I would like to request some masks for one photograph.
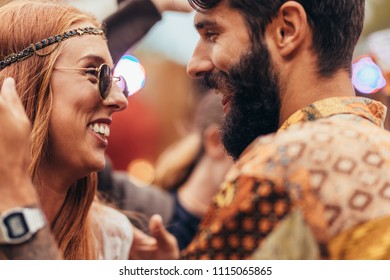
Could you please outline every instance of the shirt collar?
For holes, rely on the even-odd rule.
[[[317,119],[329,117],[338,114],[354,114],[367,119],[379,126],[383,128],[387,109],[382,103],[363,97],[334,97],[332,98],[322,99],[296,112],[287,119],[281,126],[278,131],[284,130],[290,126],[297,123],[317,120]]]

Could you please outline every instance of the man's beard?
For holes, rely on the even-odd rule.
[[[257,49],[253,48],[251,52],[242,56],[239,61],[227,74],[222,72],[214,73],[208,73],[204,78],[206,85],[231,96],[230,103],[230,108],[221,124],[222,140],[224,146],[228,154],[236,161],[244,150],[253,140],[259,136],[268,134],[274,132],[278,129],[279,121],[280,99],[280,89],[277,75],[273,69],[269,52],[267,46],[262,46]]]

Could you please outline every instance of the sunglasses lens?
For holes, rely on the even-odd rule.
[[[126,80],[125,79],[123,76],[119,76],[117,82],[116,82],[118,86],[121,90],[127,99],[128,95],[129,97],[129,92]]]
[[[102,99],[106,99],[108,96],[110,91],[111,81],[111,71],[108,65],[104,64],[103,64],[100,69],[99,82],[99,88]]]

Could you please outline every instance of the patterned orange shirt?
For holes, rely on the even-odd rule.
[[[182,252],[182,258],[187,259],[308,259],[329,258],[329,241],[341,233],[361,224],[390,215],[390,133],[383,128],[386,109],[381,103],[365,98],[357,97],[331,98],[318,101],[292,115],[280,128],[277,133],[257,138],[244,152],[237,163],[228,173],[221,190],[213,199],[211,207],[202,221],[198,232],[192,243]]]

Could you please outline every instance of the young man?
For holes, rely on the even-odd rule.
[[[192,77],[201,79],[223,97],[225,117],[222,127],[223,142],[227,152],[238,162],[229,173],[223,189],[215,198],[201,225],[200,231],[182,256],[189,259],[247,259],[386,258],[390,256],[385,250],[375,255],[369,246],[385,246],[370,234],[354,235],[354,231],[369,233],[372,229],[385,227],[387,220],[382,218],[390,215],[390,134],[382,128],[386,110],[382,104],[368,99],[356,97],[351,80],[351,63],[353,51],[362,30],[364,15],[364,0],[301,0],[297,1],[239,0],[188,0],[197,11],[194,22],[200,37],[187,71]],[[359,242],[367,242],[365,247],[359,246]]]

